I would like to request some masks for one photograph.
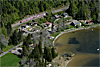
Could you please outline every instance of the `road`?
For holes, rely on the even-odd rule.
[[[67,10],[69,8],[69,6],[55,10],[52,10],[52,13],[55,13],[61,11]],[[15,27],[22,24],[22,23],[20,23],[20,21],[19,22],[15,22],[15,24],[12,24],[12,27]],[[37,16],[37,15],[32,15],[32,16],[30,16],[30,17]],[[22,19],[25,20],[28,19],[29,17],[25,19]],[[34,18],[34,19],[40,18],[40,17]],[[27,21],[26,22],[23,22],[23,23],[26,23]],[[45,13],[45,12],[42,12]],[[42,13],[39,13],[42,14]],[[39,15],[39,14],[38,14]],[[41,16],[42,17],[42,16]]]
[[[4,56],[4,55],[13,50],[17,48],[23,44],[23,42],[20,43],[20,44],[7,51],[1,54],[0,57]]]
[[[52,13],[54,13],[66,10],[69,8],[69,4],[67,7],[61,8],[56,10],[52,10]]]

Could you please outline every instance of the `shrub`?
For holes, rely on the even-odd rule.
[[[70,25],[70,28],[74,28],[74,26]]]
[[[69,60],[68,56],[66,59],[67,60]]]
[[[82,26],[86,26],[86,24],[82,22],[81,21]]]
[[[77,25],[76,24],[76,28],[79,28],[81,26]]]

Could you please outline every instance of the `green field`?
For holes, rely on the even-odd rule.
[[[10,67],[13,66],[11,67],[18,66],[19,63],[18,62],[22,59],[17,56],[13,54],[9,53],[0,58],[0,64],[1,62],[0,66],[3,67],[8,67],[8,66]]]

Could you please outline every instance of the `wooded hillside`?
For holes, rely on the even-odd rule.
[[[2,0],[1,2],[1,6],[2,8],[0,14],[1,12],[1,21],[2,23],[0,24],[4,23],[5,25],[9,22],[11,22],[11,24],[15,22],[17,20],[19,20],[23,18],[27,15],[37,14],[37,13],[45,11],[50,10],[53,8],[57,8],[59,6],[63,6],[67,4],[67,0],[60,0],[62,1],[56,0],[49,0],[51,1],[47,0],[40,0],[42,1],[38,0],[39,1],[33,0],[13,0],[15,1],[8,0],[6,1]]]

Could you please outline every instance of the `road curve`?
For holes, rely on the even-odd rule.
[[[0,55],[0,57],[4,56],[4,55],[13,50],[17,48],[23,44],[23,42],[20,43],[20,44],[16,46],[5,52]]]

